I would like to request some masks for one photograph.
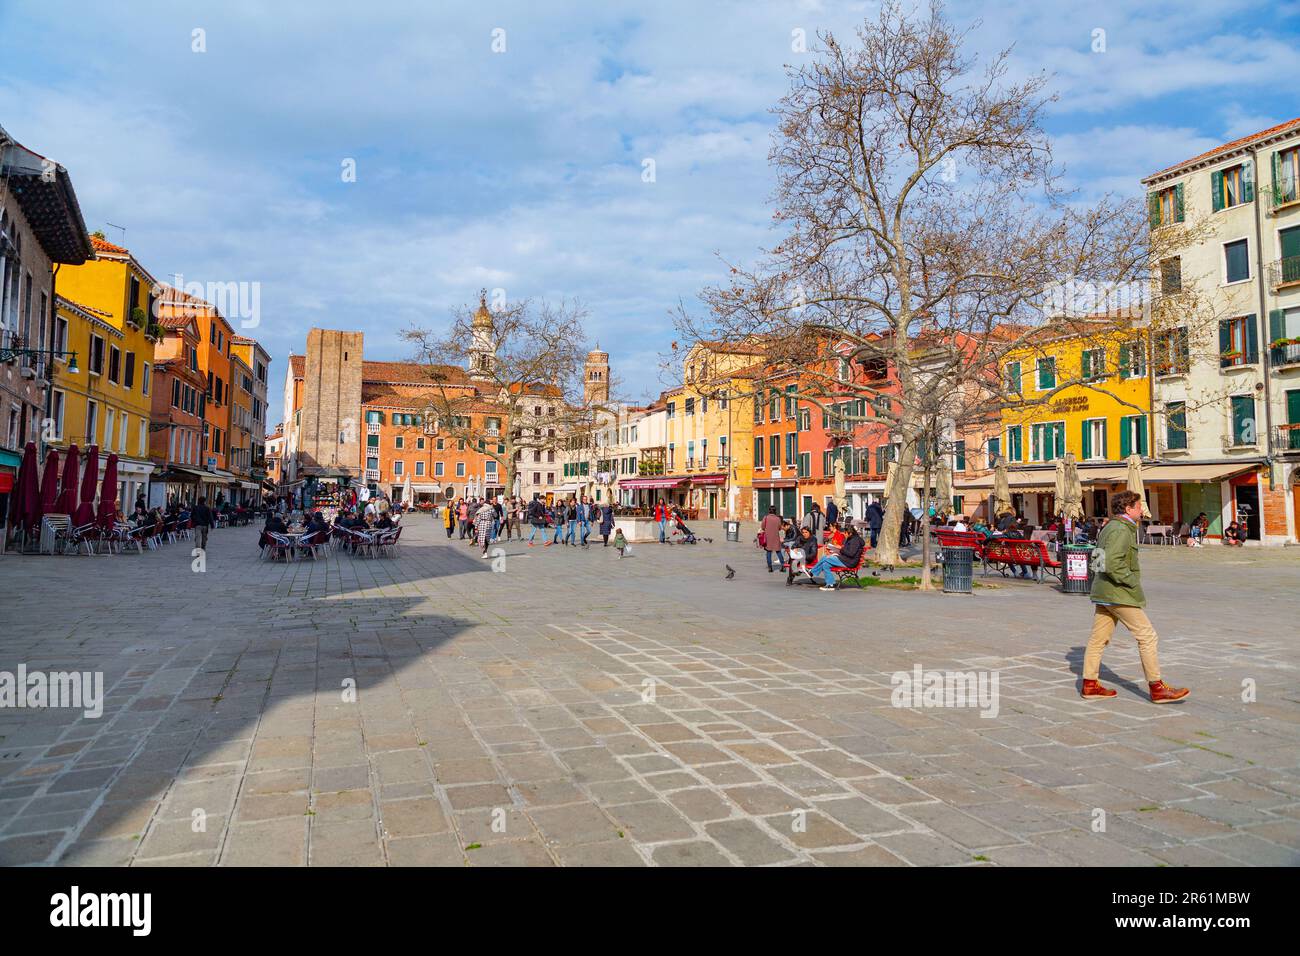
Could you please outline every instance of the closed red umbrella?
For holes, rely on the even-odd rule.
[[[12,493],[11,524],[29,532],[38,519],[39,503],[39,482],[36,447],[34,442],[27,442],[23,457]]]
[[[78,500],[79,456],[78,445],[72,444],[66,452],[59,496],[53,512],[71,516],[75,512]]]
[[[42,477],[39,512],[37,518],[38,524],[41,517],[55,511],[55,503],[58,493],[59,470],[58,451],[52,448],[48,451]]]
[[[98,510],[98,522],[101,527],[111,528],[114,521],[118,499],[117,477],[118,465],[118,454],[110,453],[106,463]]]
[[[94,502],[98,483],[98,446],[93,444],[87,449],[80,490],[80,499],[72,518],[73,527],[79,527],[91,523],[95,520]]]

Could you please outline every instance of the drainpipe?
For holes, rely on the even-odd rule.
[[[1263,232],[1261,218],[1260,184],[1262,175],[1257,146],[1250,149],[1256,177],[1256,185],[1254,201],[1254,209],[1259,306],[1260,312],[1258,318],[1264,334],[1260,336],[1261,342],[1266,339],[1268,328],[1268,311],[1263,252]],[[1266,341],[1261,349],[1266,435],[1266,460],[1270,490],[1273,485],[1276,465],[1274,456],[1272,414],[1271,359],[1270,351]],[[1261,487],[1260,502],[1260,526],[1261,544],[1267,536],[1264,519],[1264,495]]]
[[[44,418],[48,420],[52,417],[52,411],[53,383],[56,359],[54,349],[57,339],[57,275],[62,263],[54,263],[51,272],[51,291],[49,309],[49,329],[48,340],[46,344],[49,351],[49,363],[47,369],[47,379],[49,383],[46,388]],[[41,460],[48,452],[48,448],[44,438],[45,430],[42,426],[41,433]]]

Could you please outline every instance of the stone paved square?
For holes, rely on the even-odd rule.
[[[1108,649],[1101,677],[1121,693],[1109,702],[1082,702],[1076,683],[1092,605],[1044,584],[980,577],[974,596],[924,594],[881,587],[826,593],[766,573],[758,552],[700,521],[715,544],[640,547],[624,561],[611,550],[541,549],[505,541],[503,574],[422,515],[410,514],[397,557],[365,559],[334,551],[316,561],[260,562],[255,527],[214,531],[204,573],[193,573],[185,544],[129,555],[0,558],[0,671],[102,671],[106,701],[98,719],[73,709],[0,708],[0,862],[6,865],[623,866],[1295,865],[1300,862],[1300,703],[1296,702],[1300,576],[1292,551],[1146,549],[1143,572],[1165,672],[1193,692],[1182,704],[1157,707],[1146,701],[1134,643],[1121,631]],[[998,715],[960,707],[894,707],[892,674],[924,670],[997,672]]]

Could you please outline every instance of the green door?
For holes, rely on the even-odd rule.
[[[1182,520],[1189,523],[1201,512],[1205,512],[1209,522],[1208,535],[1218,535],[1222,534],[1222,503],[1221,490],[1218,483],[1184,483],[1180,485],[1181,495]]]
[[[796,514],[796,489],[791,488],[781,490],[781,515],[788,517],[794,517]]]
[[[756,520],[761,521],[764,516],[768,513],[768,510],[772,503],[772,494],[771,490],[761,489],[757,491],[757,502],[758,508],[756,516]]]

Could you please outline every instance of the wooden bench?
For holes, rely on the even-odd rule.
[[[975,557],[982,557],[986,538],[983,533],[974,531],[958,531],[950,529],[940,528],[934,531],[940,547],[973,547]]]
[[[990,566],[1006,577],[1013,565],[1025,566],[1035,570],[1036,579],[1042,582],[1045,570],[1059,578],[1061,573],[1062,563],[1052,558],[1044,542],[1021,539],[991,538],[984,544],[982,556],[983,574],[987,574]]]
[[[862,584],[859,574],[866,552],[865,548],[857,563],[851,567],[834,567],[830,568],[836,579],[835,588],[839,588],[847,581],[851,581],[861,589]]]

